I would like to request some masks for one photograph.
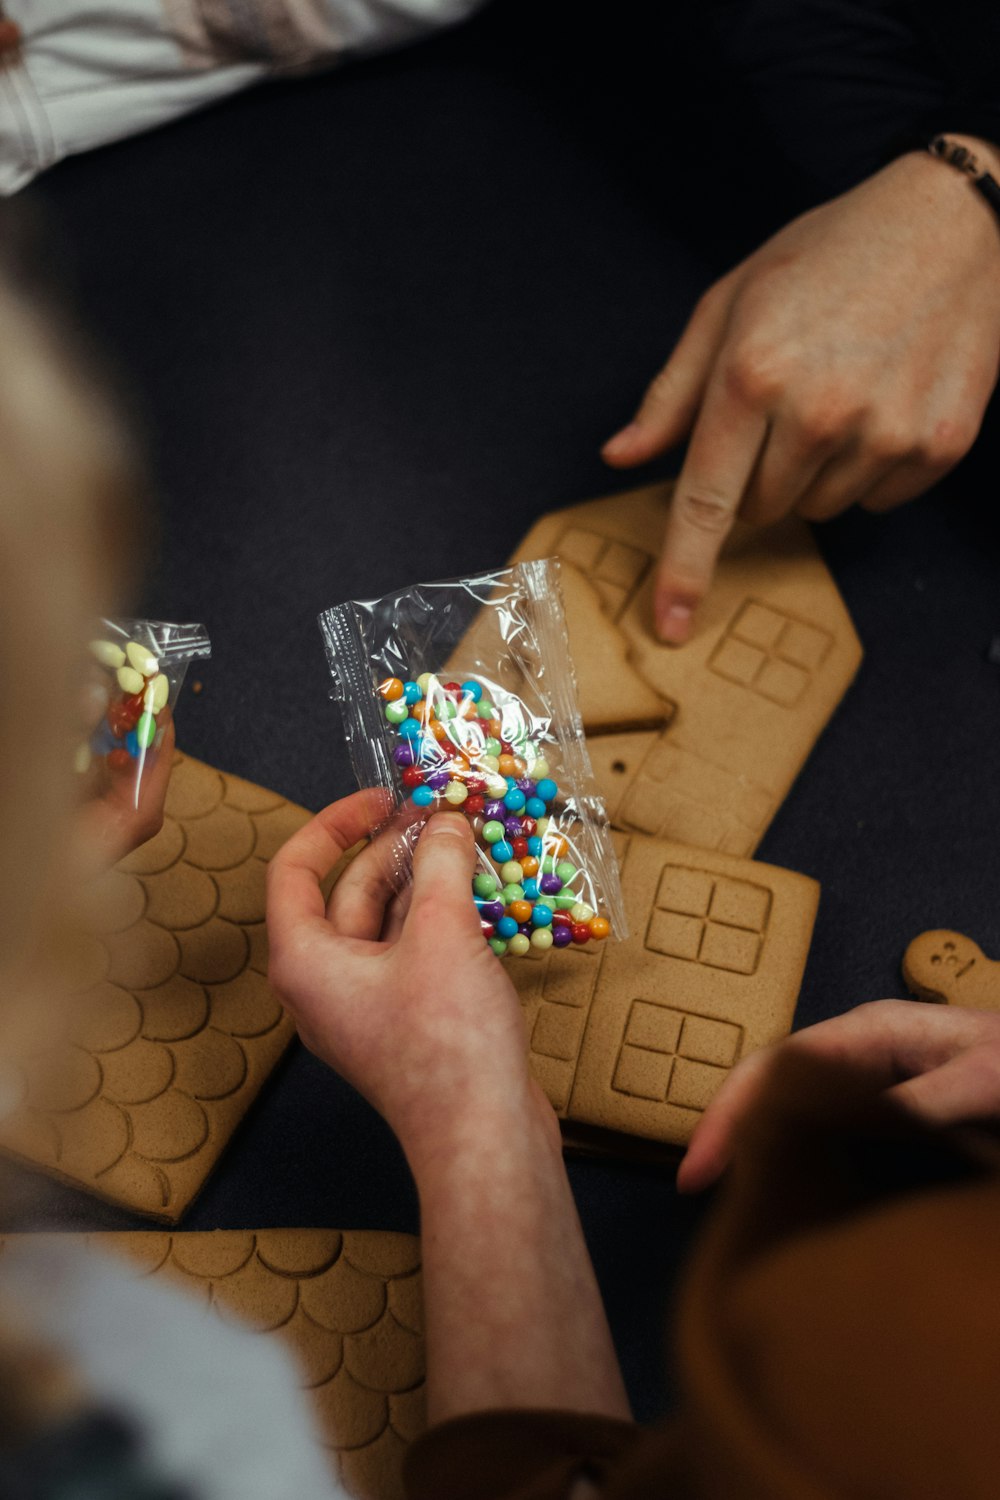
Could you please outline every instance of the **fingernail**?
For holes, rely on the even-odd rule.
[[[602,454],[613,456],[620,451],[624,451],[632,446],[633,441],[640,431],[637,423],[633,421],[628,424],[609,439],[603,446],[601,450]]]
[[[433,833],[436,837],[440,834],[447,834],[467,840],[470,827],[467,819],[463,816],[457,816],[453,813],[438,811],[430,818],[425,826],[424,834]]]
[[[693,612],[692,606],[675,601],[664,601],[657,606],[657,630],[661,640],[670,644],[680,644],[688,640]]]

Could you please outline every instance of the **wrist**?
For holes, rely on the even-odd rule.
[[[562,1172],[561,1137],[558,1120],[549,1102],[530,1079],[525,1079],[523,1086],[492,1099],[485,1090],[468,1100],[466,1108],[428,1113],[398,1133],[421,1197],[445,1182],[455,1184],[469,1174],[476,1176],[502,1162],[505,1169],[517,1163],[517,1171],[531,1164],[558,1162]]]

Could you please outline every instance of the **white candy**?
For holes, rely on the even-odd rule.
[[[117,680],[122,692],[128,695],[132,695],[141,691],[144,685],[144,679],[140,672],[130,666],[121,666],[116,673]]]
[[[74,769],[78,774],[83,775],[89,770],[92,759],[92,754],[89,744],[83,742],[78,747],[74,755],[73,763]]]
[[[145,677],[152,677],[158,670],[159,663],[157,658],[146,646],[134,641],[130,641],[125,648],[125,653],[131,666]]]
[[[144,697],[144,708],[156,716],[165,706],[169,695],[170,686],[169,681],[165,674],[159,672],[147,685]]]
[[[126,658],[125,652],[114,642],[106,640],[95,640],[90,642],[90,650],[100,664],[111,669],[116,670],[125,664]]]

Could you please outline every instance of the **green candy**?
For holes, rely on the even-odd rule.
[[[487,844],[491,845],[504,839],[505,830],[503,824],[496,820],[491,820],[485,824],[482,830],[482,835]]]
[[[477,706],[477,717],[484,720],[491,720],[494,716],[494,708],[491,702],[485,699],[481,699]]]
[[[502,752],[501,742],[497,739],[493,737],[488,737],[485,742],[483,754],[492,757],[499,757]]]
[[[523,900],[525,896],[523,885],[512,883],[505,886],[500,894],[505,906],[509,905],[516,900]]]
[[[140,717],[136,726],[136,735],[139,746],[146,749],[151,746],[157,734],[157,725],[154,717],[150,712],[145,712]]]
[[[566,896],[559,894],[553,898],[556,909],[563,910],[570,910],[573,906],[577,904],[577,897],[571,894]]]
[[[566,885],[578,872],[577,867],[568,861],[561,861],[555,865],[555,873],[560,880]]]
[[[448,698],[436,704],[436,710],[438,721],[448,721],[454,719],[457,715],[458,710],[456,704]]]
[[[500,938],[494,937],[489,939],[489,945],[494,953],[501,958],[507,951],[507,942]]]
[[[543,858],[541,866],[542,872],[546,874],[552,874],[556,873],[558,860],[552,856],[547,856]]]
[[[488,898],[492,897],[497,888],[497,879],[490,873],[480,873],[475,876],[473,886],[475,894],[483,898]]]
[[[403,698],[387,704],[384,711],[387,719],[390,723],[398,725],[410,716],[410,708]]]

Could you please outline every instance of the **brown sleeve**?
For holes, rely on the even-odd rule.
[[[652,1436],[633,1424],[595,1415],[583,1415],[570,1412],[505,1410],[473,1414],[438,1425],[415,1443],[407,1455],[404,1469],[407,1500],[564,1500],[576,1479],[589,1476],[603,1493],[609,1475]]]
[[[407,1500],[566,1500],[576,1477],[591,1477],[602,1500],[853,1500],[863,1495],[886,1500],[996,1500],[1000,1458],[1000,1425],[995,1418],[1000,1366],[1000,1152],[986,1135],[931,1132],[873,1096],[866,1082],[824,1062],[790,1060],[772,1081],[765,1110],[745,1125],[727,1183],[689,1270],[681,1299],[676,1348],[684,1400],[679,1416],[662,1433],[573,1413],[503,1411],[460,1418],[431,1430],[411,1451],[406,1466]]]

